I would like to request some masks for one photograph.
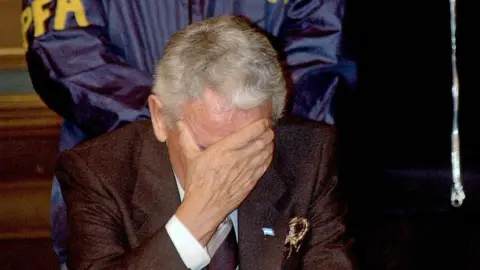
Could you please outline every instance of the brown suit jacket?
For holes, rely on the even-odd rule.
[[[164,227],[179,206],[180,200],[166,146],[155,139],[150,121],[139,121],[60,154],[56,171],[68,209],[69,238],[68,243],[68,269],[186,269]],[[240,269],[352,269],[351,263],[347,255],[343,219],[344,209],[335,194],[336,178],[332,162],[333,130],[326,125],[302,120],[282,120],[276,129],[275,150],[272,165],[239,208],[239,229]],[[311,228],[298,253],[293,252],[288,260],[284,249],[285,239],[289,229],[288,224],[290,218],[297,217],[307,217],[311,224]],[[262,227],[272,227],[276,236],[263,236]]]

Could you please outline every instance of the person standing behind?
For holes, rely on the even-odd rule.
[[[333,118],[327,107],[339,80],[351,81],[354,76],[354,66],[341,55],[342,27],[344,0],[316,1],[285,0],[203,1],[172,0],[156,1],[152,0],[136,1],[114,0],[24,0],[21,21],[29,73],[35,90],[49,107],[65,119],[62,127],[59,148],[61,152],[87,140],[136,120],[149,118],[147,98],[151,92],[155,63],[162,58],[164,46],[172,34],[193,22],[222,14],[238,14],[248,18],[275,38],[284,52],[286,62],[294,84],[313,87],[296,92],[301,94],[295,100],[293,110],[302,115],[332,123]],[[62,264],[66,261],[67,251],[65,244],[67,231],[66,222],[66,209],[57,180],[53,180],[52,191],[51,222],[54,248]],[[315,94],[318,98],[307,98]]]
[[[335,157],[337,151],[335,129],[324,123],[288,116],[283,117],[286,86],[277,54],[266,37],[242,18],[225,15],[196,22],[175,33],[168,42],[163,59],[159,61],[152,94],[148,99],[151,121],[137,121],[60,154],[55,171],[68,209],[68,267],[72,269],[164,269],[219,270],[320,269],[351,270],[356,268],[349,252],[351,240],[345,230],[344,219],[346,211],[344,200],[339,196]]]

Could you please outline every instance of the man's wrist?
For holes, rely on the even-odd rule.
[[[217,214],[213,213],[213,211],[204,210],[202,211],[198,203],[194,204],[190,204],[188,201],[184,200],[177,210],[175,215],[180,221],[189,231],[197,240],[202,246],[206,246],[215,232],[218,226],[223,219]]]
[[[210,257],[205,247],[200,244],[178,218],[174,215],[168,222],[165,227],[168,234],[170,238],[182,260],[185,264],[187,268],[194,270],[199,270],[204,268],[210,261]]]

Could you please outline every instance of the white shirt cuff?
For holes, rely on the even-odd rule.
[[[205,247],[204,248],[174,214],[166,225],[166,230],[177,251],[187,268],[194,270],[198,270],[202,269],[210,263],[210,257]]]

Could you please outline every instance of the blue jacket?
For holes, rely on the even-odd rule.
[[[22,20],[24,43],[29,71],[34,88],[48,106],[65,119],[61,134],[60,151],[70,148],[83,140],[91,138],[135,120],[150,118],[146,103],[153,82],[152,75],[157,61],[161,59],[164,46],[172,34],[193,22],[217,15],[231,13],[246,16],[271,35],[273,44],[283,52],[295,89],[290,109],[296,114],[333,123],[331,100],[339,83],[353,86],[355,82],[355,64],[342,56],[342,24],[345,9],[343,0],[304,1],[298,0],[141,0],[23,0]],[[54,248],[64,262],[66,254],[64,246],[66,230],[65,209],[58,184],[54,180],[51,211]]]

